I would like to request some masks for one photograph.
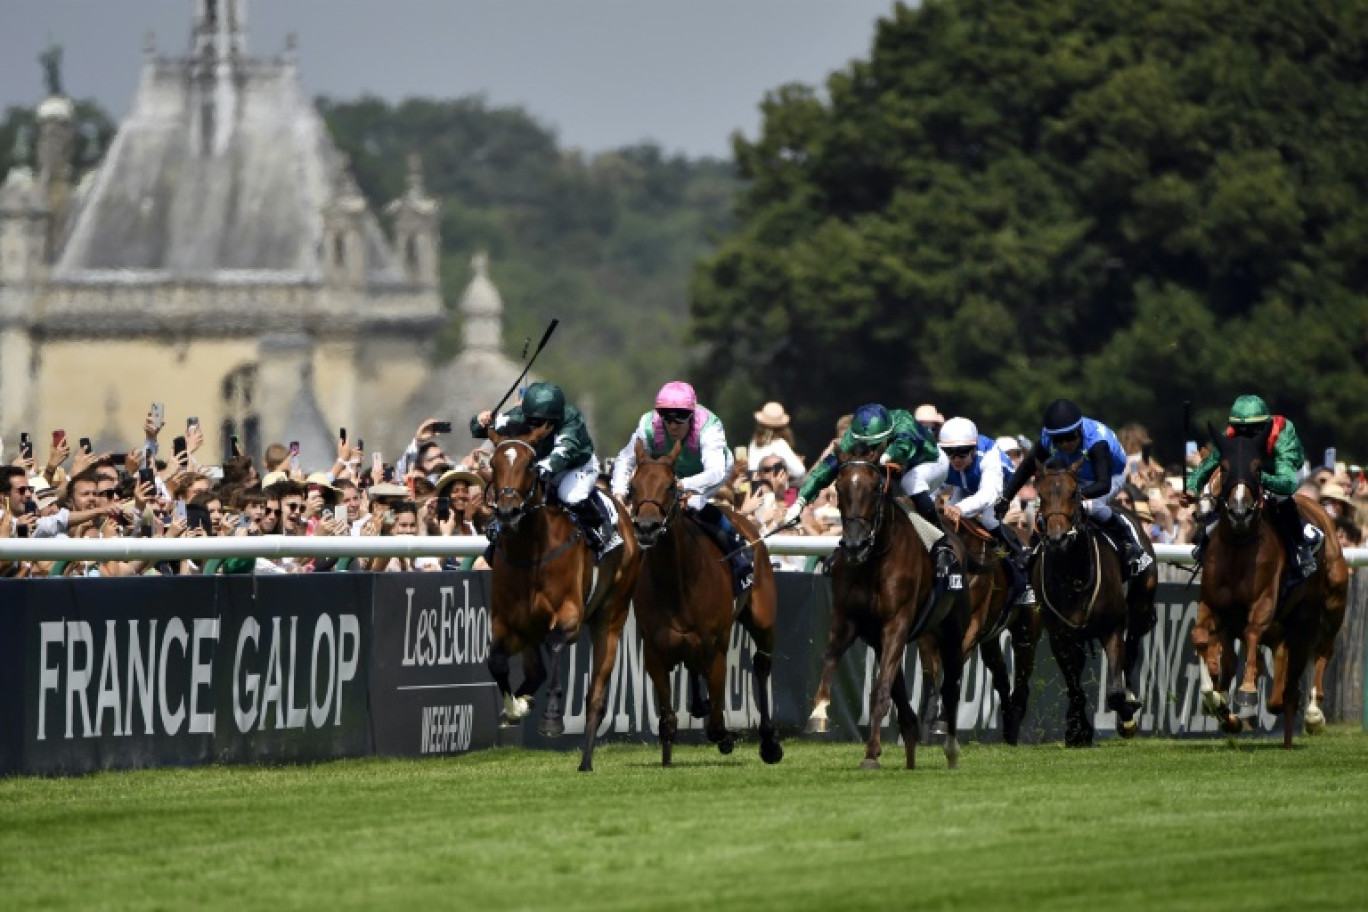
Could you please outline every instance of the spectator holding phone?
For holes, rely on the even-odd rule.
[[[748,450],[748,457],[750,465],[761,465],[767,457],[776,456],[784,462],[790,482],[797,485],[805,478],[806,466],[795,452],[790,417],[782,404],[776,401],[770,401],[754,414],[755,426]]]
[[[395,474],[400,477],[406,477],[414,468],[434,484],[443,473],[452,468],[451,462],[434,438],[438,434],[451,432],[452,423],[431,417],[420,425],[413,439],[395,464]]]

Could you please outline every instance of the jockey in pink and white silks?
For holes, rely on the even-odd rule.
[[[613,493],[626,500],[630,481],[637,464],[636,445],[639,440],[650,458],[659,458],[669,453],[677,442],[683,442],[675,466],[680,488],[690,493],[686,506],[689,513],[731,559],[735,592],[739,594],[750,586],[753,580],[753,562],[745,542],[728,518],[710,499],[723,485],[731,474],[733,459],[721,420],[707,409],[699,405],[693,387],[684,381],[671,381],[663,386],[656,396],[654,409],[643,414],[634,433],[615,460],[611,485]]]

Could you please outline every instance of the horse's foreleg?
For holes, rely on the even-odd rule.
[[[1333,599],[1325,608],[1319,628],[1314,650],[1315,657],[1313,683],[1305,713],[1305,726],[1308,734],[1317,734],[1325,730],[1326,718],[1321,705],[1325,692],[1324,678],[1327,665],[1334,655],[1336,636],[1343,620],[1344,607],[1341,603],[1337,609]]]
[[[921,700],[918,708],[922,726],[921,739],[923,743],[931,744],[936,737],[945,735],[946,728],[940,717],[942,707],[937,689],[941,676],[939,654],[933,636],[924,635],[917,641],[916,646],[921,668]]]
[[[713,652],[708,668],[707,679],[710,708],[705,730],[709,741],[716,743],[720,752],[725,755],[732,753],[735,743],[735,735],[726,729],[725,716],[726,701],[724,697],[727,671],[727,654],[724,649]]]
[[[833,614],[828,644],[824,653],[824,661],[818,688],[814,700],[814,707],[806,726],[807,733],[823,733],[829,730],[828,711],[832,678],[837,664],[842,655],[847,651],[853,641],[855,633],[854,625],[846,618],[838,614]]]
[[[1126,668],[1127,654],[1124,625],[1120,625],[1104,639],[1104,650],[1108,664],[1106,707],[1117,714],[1116,730],[1120,737],[1130,739],[1138,733],[1138,725],[1134,718],[1137,701],[1126,682]]]
[[[939,640],[942,675],[941,693],[942,709],[941,719],[946,729],[943,749],[949,769],[958,769],[960,751],[957,736],[958,709],[964,663],[964,654],[961,643],[961,636],[956,615],[953,611],[942,625]]]
[[[669,671],[648,637],[644,643],[644,661],[645,669],[652,682],[659,709],[658,737],[660,742],[662,759],[662,766],[669,767],[672,763],[672,751],[677,732],[677,716],[674,710]]]
[[[1068,695],[1065,737],[1066,746],[1073,747],[1089,746],[1093,743],[1094,729],[1087,717],[1087,706],[1086,695],[1081,684],[1081,676],[1086,661],[1083,639],[1067,634],[1057,634],[1050,630],[1050,645],[1065,681]]]
[[[620,638],[627,614],[626,606],[609,603],[602,605],[590,625],[593,633],[590,688],[586,701],[585,741],[579,770],[583,772],[592,771],[592,760],[597,730],[603,717],[607,693],[608,681],[615,663]]]
[[[549,672],[543,674],[549,681],[546,698],[546,705],[539,726],[540,733],[547,736],[558,736],[564,733],[564,722],[563,689],[560,682],[560,666],[564,650],[565,639],[561,630],[556,628],[548,635],[545,645],[551,656]]]
[[[1275,615],[1276,603],[1273,594],[1264,594],[1250,605],[1249,617],[1243,636],[1245,649],[1243,677],[1236,695],[1236,709],[1241,718],[1248,719],[1257,716],[1259,652],[1261,641]]]
[[[1017,744],[1020,736],[1020,729],[1028,708],[1030,692],[1030,680],[1034,670],[1035,657],[1041,631],[1041,622],[1038,610],[1023,608],[1011,628],[1013,664],[1013,682],[1010,703],[1005,705],[1003,716],[1004,738],[1008,744]]]
[[[1004,740],[1006,740],[1005,721],[1011,696],[1011,682],[1000,640],[991,637],[979,644],[979,652],[990,675],[993,688],[999,704],[999,710],[1003,717],[1004,727]],[[1016,741],[1007,741],[1010,745]]]
[[[866,756],[861,765],[861,769],[878,769],[881,752],[881,727],[889,711],[892,682],[903,661],[908,622],[901,620],[884,628],[878,659],[877,676],[872,689],[870,705],[870,735],[867,745]]]
[[[530,702],[524,697],[514,695],[511,687],[509,673],[510,669],[506,635],[506,631],[499,619],[494,619],[491,628],[491,643],[486,665],[499,690],[502,704],[502,714],[501,725],[510,726],[520,721],[530,710]]]
[[[916,759],[916,750],[920,728],[917,716],[911,704],[907,688],[906,676],[900,663],[891,688],[891,698],[898,717],[898,723],[906,754],[906,769],[915,769]]]

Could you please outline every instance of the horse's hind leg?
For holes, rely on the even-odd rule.
[[[1003,718],[1004,740],[1013,745],[1018,744],[1021,728],[1029,703],[1031,677],[1033,673],[1035,657],[1041,631],[1040,615],[1037,610],[1022,608],[1011,627],[1013,666],[1013,684],[1010,702],[1004,706]]]
[[[934,639],[930,636],[923,636],[918,639],[916,646],[920,661],[922,686],[919,713],[922,727],[921,740],[923,744],[932,744],[937,738],[945,735],[947,728],[941,717],[942,706],[937,686],[941,677],[940,657]]]
[[[1066,716],[1065,743],[1070,747],[1090,746],[1093,742],[1094,729],[1086,714],[1087,705],[1086,696],[1081,684],[1081,676],[1086,660],[1083,640],[1079,637],[1066,634],[1057,634],[1050,630],[1050,645],[1066,684],[1068,705]]]
[[[708,668],[708,694],[711,706],[705,731],[710,742],[716,743],[720,752],[725,755],[733,752],[735,743],[735,735],[726,729],[725,718],[725,703],[724,694],[726,678],[727,655],[725,651],[718,650],[713,652]]]
[[[1336,637],[1344,618],[1345,608],[1343,594],[1337,599],[1333,592],[1323,611],[1314,650],[1315,658],[1313,684],[1305,714],[1305,726],[1308,734],[1317,734],[1325,730],[1326,718],[1321,706],[1325,693],[1324,677],[1327,666],[1334,654]]]
[[[843,616],[833,612],[828,644],[824,652],[824,661],[819,684],[814,700],[814,707],[805,728],[808,733],[823,733],[828,731],[829,725],[827,710],[830,703],[831,682],[836,664],[852,644],[855,634],[854,625]]]
[[[917,716],[910,702],[904,670],[900,663],[890,691],[892,702],[897,713],[899,729],[906,753],[906,769],[915,769],[916,761],[916,751],[920,727]]]
[[[991,677],[993,689],[997,697],[1002,718],[1004,742],[1015,745],[1018,733],[1014,730],[1009,741],[1006,723],[1011,697],[1011,677],[1008,671],[1000,640],[996,638],[989,638],[981,642],[978,647],[985,666]]]
[[[754,642],[755,649],[752,659],[752,679],[753,697],[760,715],[758,732],[761,739],[759,751],[763,761],[768,764],[781,762],[784,753],[772,716],[770,690],[775,644],[773,590],[760,581],[751,591],[751,597],[739,620]]]
[[[942,717],[946,730],[943,748],[949,769],[957,769],[961,752],[957,737],[958,710],[964,662],[964,652],[962,646],[962,633],[956,620],[957,615],[953,612],[942,626],[939,638],[939,648],[942,671],[941,698],[942,704]]]
[[[644,644],[644,662],[646,671],[653,684],[659,710],[658,736],[661,748],[662,766],[672,766],[672,752],[677,732],[677,717],[673,707],[673,700],[670,683],[670,674],[661,658],[648,639]]]

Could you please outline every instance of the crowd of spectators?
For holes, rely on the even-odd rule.
[[[13,463],[0,467],[0,538],[243,536],[421,536],[482,534],[491,515],[482,495],[491,477],[488,443],[453,461],[438,440],[441,422],[426,420],[394,465],[367,456],[360,442],[339,437],[332,465],[305,471],[296,445],[271,444],[265,451],[260,470],[251,456],[238,452],[217,467],[199,461],[205,437],[192,418],[166,454],[164,425],[155,411],[144,423],[144,443],[125,454],[93,453],[83,438],[74,450],[64,432],[54,432],[45,461],[38,461],[32,440],[23,439]],[[842,527],[833,485],[826,488],[804,509],[799,527],[779,529],[809,467],[793,437],[790,418],[781,402],[768,402],[756,412],[748,445],[736,447],[732,475],[714,497],[750,519],[762,534],[838,535]],[[1198,507],[1183,503],[1184,466],[1157,461],[1149,433],[1139,424],[1127,424],[1116,432],[1127,455],[1126,484],[1114,500],[1137,513],[1154,543],[1193,543],[1197,537]],[[1359,547],[1368,531],[1368,478],[1359,466],[1336,463],[1305,469],[1300,494],[1318,501],[1331,514],[1344,547]],[[73,562],[60,570],[68,575],[117,576],[199,572],[194,562]],[[255,559],[224,560],[222,572],[315,572],[336,567],[332,559]],[[435,570],[457,566],[458,558],[358,558],[358,567],[371,570]],[[1036,491],[1028,483],[1013,501],[1004,521],[1025,542],[1035,523]],[[41,561],[0,561],[0,577],[50,575],[54,565]],[[1030,444],[1029,438],[1007,435],[996,438],[996,446],[1017,466]],[[923,404],[913,414],[932,434],[947,420],[933,405]],[[824,458],[849,427],[851,415],[844,415],[817,460]],[[1190,470],[1206,456],[1205,448],[1189,442],[1186,457]],[[803,569],[804,557],[775,557],[776,569]]]
[[[420,536],[480,534],[490,516],[482,495],[490,476],[488,449],[478,449],[453,462],[437,440],[441,423],[434,419],[421,424],[406,451],[391,466],[374,454],[369,461],[360,441],[339,436],[332,464],[310,471],[302,467],[297,444],[267,446],[259,470],[254,458],[237,450],[219,466],[201,463],[204,436],[195,418],[166,447],[164,423],[155,408],[143,424],[144,443],[126,453],[94,453],[85,437],[74,448],[64,431],[54,431],[46,459],[40,462],[33,442],[25,435],[11,464],[1,467],[4,497],[0,499],[0,537],[68,538],[262,536]],[[194,573],[203,569],[193,562],[77,561],[56,569],[68,575],[97,576]],[[319,558],[283,559],[225,559],[221,572],[291,573],[334,569],[338,562]],[[458,558],[395,558],[358,559],[359,568],[374,570],[435,570],[458,565]],[[55,567],[46,561],[0,561],[0,577],[49,576]]]

